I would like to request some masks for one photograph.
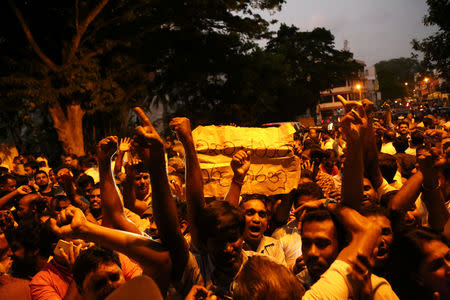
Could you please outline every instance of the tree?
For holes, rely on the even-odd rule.
[[[398,58],[379,62],[375,66],[381,94],[386,99],[393,99],[406,97],[409,93],[408,88],[414,86],[414,76],[416,72],[421,72],[422,68],[418,61],[412,58]],[[406,82],[408,85],[404,86]]]
[[[324,28],[316,28],[311,31],[300,31],[296,26],[287,26],[283,23],[274,37],[270,39],[265,50],[271,54],[280,56],[282,63],[288,66],[283,78],[287,86],[279,89],[277,93],[279,98],[276,104],[280,113],[279,117],[284,116],[293,119],[301,112],[309,108],[313,109],[319,100],[320,92],[338,86],[347,79],[358,77],[358,72],[364,67],[353,59],[353,54],[347,51],[343,51],[335,49],[334,38],[330,31]]]
[[[154,32],[150,39],[160,41],[144,49],[149,59],[156,58],[151,64],[155,67],[155,79],[150,86],[151,94],[155,96],[156,100],[172,107],[179,114],[185,115],[200,123],[211,122],[213,112],[217,112],[213,119],[231,115],[226,112],[229,107],[226,99],[236,91],[227,84],[231,77],[243,70],[242,64],[246,59],[247,55],[256,49],[255,40],[270,37],[268,30],[269,22],[265,20],[259,15],[252,12],[252,8],[267,9],[279,9],[284,0],[253,1],[194,1],[179,5],[167,7],[159,7],[158,10],[165,11],[171,25],[158,32]]]
[[[2,102],[14,101],[24,108],[33,107],[42,107],[47,108],[65,152],[84,155],[84,145],[82,119],[86,112],[117,109],[122,103],[127,103],[145,95],[145,81],[138,63],[134,60],[131,44],[137,36],[121,22],[138,26],[139,12],[147,1],[134,1],[134,6],[130,6],[124,1],[115,1],[115,6],[107,6],[109,0],[93,1],[17,1],[9,0],[8,3],[2,2],[2,12],[1,51],[2,65],[0,83],[2,87]]]
[[[169,1],[155,0],[102,0],[92,1],[82,0],[66,1],[44,0],[37,1],[19,0],[9,0],[0,3],[0,52],[2,61],[0,69],[0,95],[2,103],[12,102],[24,109],[31,107],[46,107],[51,116],[56,130],[65,151],[80,155],[84,154],[82,119],[86,113],[107,112],[126,112],[130,106],[143,103],[143,99],[169,99],[171,104],[182,104],[189,116],[199,109],[205,111],[211,104],[209,94],[222,84],[215,79],[225,74],[229,62],[254,46],[252,41],[266,36],[269,23],[260,16],[252,12],[252,8],[267,9],[279,9],[284,0]],[[149,80],[149,74],[156,74],[155,78]]]
[[[309,107],[313,107],[317,102],[321,91],[332,87],[343,80],[355,76],[362,66],[351,59],[351,53],[334,49],[334,36],[327,30],[319,28],[311,32],[301,32],[294,26],[281,25],[280,29],[275,36],[268,35],[265,31],[259,30],[258,37],[266,36],[269,40],[266,49],[262,49],[250,41],[238,39],[238,35],[220,36],[214,33],[208,37],[209,43],[202,42],[197,46],[193,46],[192,57],[198,57],[193,53],[201,53],[200,57],[187,68],[180,69],[184,62],[174,65],[176,72],[170,73],[179,78],[174,82],[180,83],[188,70],[195,70],[185,86],[171,88],[174,94],[170,94],[171,99],[179,95],[183,113],[194,115],[193,119],[201,122],[210,123],[213,115],[216,123],[235,123],[252,126],[271,121],[292,120]],[[211,52],[207,44],[213,44],[215,51]],[[162,84],[170,82],[166,77]]]
[[[422,52],[424,55],[424,64],[430,71],[437,70],[440,74],[439,76],[445,81],[441,89],[446,91],[450,91],[450,17],[450,2],[446,0],[427,0],[428,8],[428,14],[425,16],[423,21],[426,26],[437,26],[438,28],[436,33],[420,41],[414,39],[412,42],[414,50]]]

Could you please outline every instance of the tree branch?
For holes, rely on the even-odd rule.
[[[100,49],[96,51],[93,51],[87,54],[82,60],[82,64],[87,63],[89,60],[91,58],[98,55],[103,53],[103,48]]]
[[[21,13],[12,0],[8,0],[8,2],[10,6],[14,12],[19,21],[28,40],[31,46],[35,52],[40,58],[49,68],[55,72],[59,72],[59,66],[58,66],[47,56],[44,53],[38,45],[36,41],[34,39],[29,28],[24,19]]]
[[[89,14],[86,18],[81,25],[79,25],[76,35],[73,37],[72,42],[72,47],[69,53],[67,60],[67,63],[71,61],[75,55],[76,51],[77,51],[82,38],[88,27],[101,11],[104,7],[109,1],[110,0],[101,0],[101,1]]]
[[[78,33],[79,27],[79,0],[76,0],[75,3],[75,13],[76,11],[75,20],[75,24],[76,30]]]

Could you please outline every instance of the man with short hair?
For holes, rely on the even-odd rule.
[[[383,143],[380,152],[392,155],[396,154],[396,151],[393,145],[393,142],[395,138],[395,132],[391,130],[389,130],[385,132],[383,136]]]
[[[419,147],[423,145],[424,141],[424,137],[423,132],[419,130],[415,130],[411,135],[411,142],[409,148],[405,150],[405,153],[407,154],[414,155],[415,157],[417,147]]]
[[[44,171],[39,170],[35,175],[35,183],[39,188],[39,193],[44,197],[49,200],[48,202],[49,204],[54,195],[54,192],[50,183],[50,180],[46,172]]]
[[[7,174],[0,176],[0,197],[1,197],[9,193],[14,191],[16,188],[17,182],[14,176],[10,174]]]
[[[388,184],[394,188],[399,190],[402,187],[401,176],[397,171],[398,167],[397,162],[395,156],[384,153],[379,153],[378,157],[379,161],[379,166],[382,176],[387,182]]]
[[[377,275],[382,277],[386,277],[385,268],[388,258],[393,239],[393,231],[390,220],[388,217],[388,210],[377,205],[372,204],[361,209],[361,214],[366,217],[371,221],[377,224],[381,227],[381,237],[380,242],[376,250],[375,259],[375,263],[373,269],[373,273]]]
[[[151,203],[150,179],[149,173],[141,170],[137,174],[135,178],[136,195],[136,199],[144,202],[149,206]]]
[[[90,203],[89,207],[89,211],[98,222],[99,224],[101,223],[102,215],[102,207],[100,189],[98,185],[91,190],[89,195],[88,196],[89,203]]]
[[[273,257],[279,264],[286,264],[284,252],[279,241],[271,237],[264,235],[268,227],[269,215],[269,211],[267,205],[267,196],[259,194],[246,194],[242,196],[242,200],[239,202],[240,193],[245,178],[251,164],[250,159],[250,152],[241,150],[234,154],[230,164],[234,174],[233,179],[225,199],[229,203],[234,206],[239,206],[245,217],[244,244],[243,249],[260,253]]]
[[[42,198],[39,194],[35,193],[31,193],[23,196],[18,202],[17,209],[17,213],[18,221],[20,221],[30,219],[36,217],[35,213],[37,212],[33,210],[33,208],[32,203],[41,200]]]
[[[113,250],[96,246],[94,246],[82,252],[78,257],[73,267],[73,277],[80,295],[86,300],[101,300],[106,298],[113,291],[125,283],[125,279],[119,257]]]
[[[325,208],[318,208],[329,203],[319,200],[314,203],[315,208],[306,212],[302,219],[301,233],[303,258],[307,267],[296,276],[307,291],[304,299],[328,299],[331,295],[337,299],[352,298],[361,291],[355,290],[355,284],[352,280],[350,274],[355,271],[353,256],[358,256],[363,242],[358,239],[366,239],[372,243],[377,240],[376,235],[370,237],[373,233],[370,227],[374,226],[379,228],[379,224],[373,223],[353,210],[336,204],[332,204],[331,212]],[[372,274],[364,280],[369,280],[371,286],[370,295],[374,299],[398,299],[388,282],[383,278]],[[359,226],[367,225],[367,232],[362,227],[354,232],[353,223],[358,219]],[[348,230],[353,236],[349,243],[344,238]],[[321,203],[318,207],[317,203]]]
[[[26,174],[25,174],[29,179],[33,179],[35,175],[39,169],[39,164],[35,161],[30,161],[24,164],[24,169]]]
[[[313,285],[328,268],[336,258],[339,252],[343,247],[335,222],[328,211],[324,209],[308,212],[303,218],[300,232],[302,241],[301,246],[303,257],[306,267],[303,271],[298,274],[297,277],[305,288],[308,289]]]
[[[265,236],[264,234],[268,226],[269,213],[267,207],[264,197],[257,195],[244,195],[243,199],[239,205],[244,215],[246,223],[244,233],[244,242],[243,249],[265,254],[272,257],[280,264],[286,264],[285,257],[280,241],[268,236]]]
[[[89,211],[96,220],[98,224],[102,224],[103,217],[101,192],[99,184],[98,184],[93,187],[88,196],[89,200]],[[145,218],[141,218],[136,214],[124,207],[124,212],[127,218],[136,225],[136,226],[142,233],[148,228],[150,224],[149,220]],[[108,225],[110,224],[105,224]]]
[[[372,204],[378,204],[379,202],[377,191],[374,189],[369,179],[365,178],[363,178],[363,199],[361,203],[362,206],[366,206]]]
[[[398,128],[397,132],[399,136],[408,138],[409,139],[410,139],[409,130],[409,123],[405,120],[403,120],[398,123]]]

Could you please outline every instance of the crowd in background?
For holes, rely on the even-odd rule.
[[[11,165],[1,164],[0,170],[0,299],[104,299],[109,295],[125,299],[137,294],[141,298],[162,299],[450,299],[450,221],[450,123],[448,116],[409,114],[394,120],[388,106],[382,118],[373,117],[373,104],[369,101],[344,101],[345,114],[338,127],[310,127],[296,132],[291,154],[300,157],[301,173],[297,188],[284,195],[241,194],[252,159],[252,152],[247,148],[234,153],[230,165],[234,174],[226,197],[204,197],[202,173],[195,148],[190,122],[187,118],[174,118],[169,125],[178,138],[162,140],[141,108],[135,109],[141,121],[133,137],[107,136],[99,142],[96,154],[79,157],[65,153],[60,166],[50,166],[45,155],[23,154],[15,157]]]

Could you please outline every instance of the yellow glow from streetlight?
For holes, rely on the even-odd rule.
[[[408,82],[405,82],[404,85],[407,86],[408,86]]]
[[[429,78],[425,77],[424,80],[427,84],[428,80],[429,82]]]
[[[361,85],[359,84],[357,84],[356,87],[356,89],[360,90],[361,89]]]

